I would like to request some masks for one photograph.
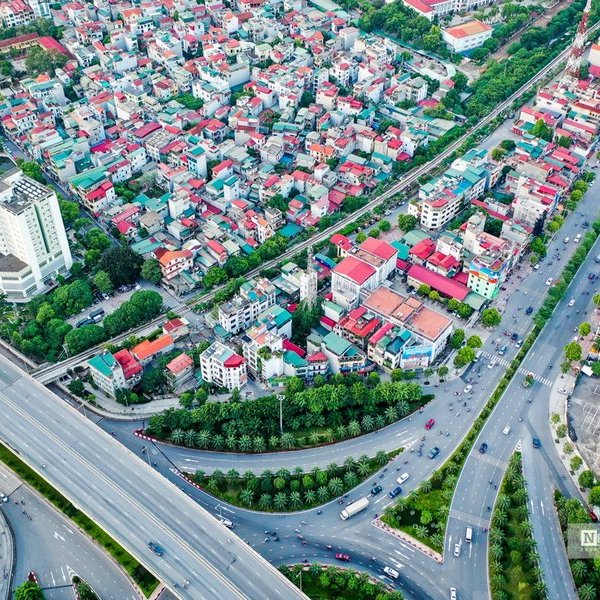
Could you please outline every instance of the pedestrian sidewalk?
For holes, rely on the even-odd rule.
[[[576,382],[576,378],[573,374],[569,373],[556,378],[550,392],[549,407],[549,418],[551,429],[559,457],[572,480],[574,485],[579,491],[586,502],[588,502],[588,491],[580,487],[578,482],[578,478],[581,472],[589,469],[584,458],[579,451],[576,442],[572,442],[569,437],[558,438],[557,432],[558,426],[564,425],[568,427],[567,412],[567,401],[569,395],[573,392]],[[582,461],[582,466],[576,472],[571,469],[570,461],[575,456],[579,456]],[[559,419],[557,423],[552,423],[552,414],[559,414]],[[564,452],[566,443],[573,449],[573,452]],[[564,389],[564,394],[558,391]]]
[[[12,581],[12,577],[14,565],[14,542],[11,530],[0,506],[0,596],[0,600],[7,600],[11,597],[10,590]]]

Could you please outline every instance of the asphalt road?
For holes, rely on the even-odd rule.
[[[395,480],[401,472],[408,472],[411,478],[402,486],[405,494],[416,487],[456,448],[518,350],[502,333],[506,328],[524,338],[532,326],[532,320],[523,311],[528,305],[539,308],[548,290],[544,283],[549,275],[559,274],[577,245],[563,245],[565,235],[573,239],[584,220],[592,221],[600,183],[594,183],[575,215],[569,219],[550,246],[550,253],[537,272],[525,263],[511,277],[503,323],[482,347],[479,363],[455,381],[434,389],[436,397],[423,411],[377,432],[321,448],[260,455],[205,452],[161,444],[153,445],[133,437],[132,429],[144,425],[100,420],[99,425],[116,433],[117,438],[142,457],[141,446],[149,446],[149,458],[165,476],[177,482],[196,500],[215,514],[221,513],[236,523],[236,532],[274,564],[306,560],[331,561],[336,550],[352,555],[352,565],[383,578],[382,567],[388,564],[402,573],[397,585],[410,598],[446,598],[450,585],[458,588],[459,596],[476,600],[488,598],[487,571],[487,535],[481,530],[488,527],[489,513],[485,507],[494,505],[496,492],[488,481],[499,483],[507,463],[518,442],[522,440],[525,469],[528,476],[532,521],[549,590],[554,590],[552,598],[570,598],[569,573],[552,505],[552,491],[556,485],[570,495],[576,494],[559,465],[548,429],[548,394],[558,372],[563,347],[573,335],[573,327],[585,319],[584,311],[592,296],[582,294],[595,288],[586,280],[596,254],[600,253],[600,243],[593,249],[554,318],[540,336],[482,432],[464,468],[453,499],[445,544],[445,561],[442,566],[404,542],[373,527],[372,521],[391,501],[385,493],[397,484]],[[400,447],[407,450],[379,473],[353,490],[345,502],[365,496],[374,482],[381,484],[385,492],[371,499],[369,508],[346,522],[339,520],[340,507],[335,500],[326,506],[302,513],[265,515],[221,504],[215,498],[182,482],[175,470],[251,470],[258,473],[266,469],[323,466],[336,462],[341,465],[347,456],[374,455],[379,449],[390,450]],[[523,376],[530,370],[537,380],[529,390],[522,387]],[[475,533],[472,545],[464,544],[465,526],[473,525]],[[280,542],[265,541],[265,529],[278,529]],[[506,355],[499,357],[494,346],[498,338],[509,346]],[[432,461],[424,455],[434,444],[442,449],[439,457]],[[543,449],[533,451],[530,441],[534,433],[542,439]],[[424,431],[424,423],[432,416],[438,422],[430,432]],[[476,451],[481,441],[488,442],[489,451],[483,456]],[[468,379],[474,379],[471,399],[463,391]],[[452,554],[455,542],[461,543],[461,557],[455,558]],[[308,542],[304,547],[294,532],[298,527]],[[572,296],[578,300],[573,309],[564,306]],[[416,453],[424,435],[424,454],[421,458]],[[507,423],[512,427],[509,436],[501,433]],[[491,356],[498,365],[488,369]]]
[[[131,582],[118,566],[93,542],[65,517],[3,467],[0,467],[0,485],[3,491],[10,494],[10,502],[0,506],[9,521],[14,537],[16,549],[13,584],[13,589],[25,581],[29,572],[34,570],[47,600],[72,600],[71,575],[77,574],[88,582],[101,598],[108,600],[137,600],[141,597]]]
[[[80,414],[5,359],[0,356],[0,438],[18,452],[20,456],[118,540],[182,599],[203,597],[238,598],[300,598],[304,595],[248,546],[205,512],[174,486],[168,485],[160,475]],[[147,545],[152,539],[166,550],[160,558],[148,549]],[[189,586],[183,590],[185,580],[190,580]]]

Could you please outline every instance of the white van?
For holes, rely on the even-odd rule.
[[[222,524],[231,529],[235,528],[234,527],[234,523],[232,521],[222,517],[218,519]]]
[[[466,530],[465,536],[465,540],[467,543],[471,543],[472,542],[472,538],[473,532],[472,527],[467,527]]]
[[[399,575],[398,571],[388,566],[385,566],[383,570],[385,574],[394,579],[398,579]]]

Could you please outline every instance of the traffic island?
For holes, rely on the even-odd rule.
[[[404,531],[391,527],[379,518],[375,518],[372,522],[374,526],[395,537],[402,540],[429,557],[441,564],[443,561],[443,555],[433,550],[426,544],[421,542]]]

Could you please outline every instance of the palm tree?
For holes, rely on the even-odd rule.
[[[504,532],[500,529],[493,526],[490,530],[489,540],[490,544],[500,544],[504,541],[505,536]]]
[[[279,510],[281,510],[286,509],[288,497],[287,499],[287,494],[283,492],[279,492],[275,494],[273,503],[275,508]]]
[[[361,424],[362,428],[362,429],[366,431],[370,431],[373,430],[374,426],[374,420],[372,416],[368,414],[362,418]]]
[[[334,434],[332,428],[328,428],[323,431],[323,438],[326,443],[331,443],[334,439]]]
[[[374,421],[375,429],[380,429],[384,427],[385,427],[386,423],[385,417],[381,414],[377,414],[375,417]]]
[[[443,545],[444,539],[442,534],[438,532],[432,535],[431,538],[432,545],[437,548],[441,548]]]
[[[204,430],[200,430],[197,434],[196,444],[202,449],[206,449],[210,447],[212,435],[208,431]]]
[[[273,435],[269,437],[269,445],[271,448],[275,448],[279,446],[280,444],[280,439],[278,436],[274,435]]]
[[[228,435],[226,441],[226,445],[228,449],[233,451],[236,449],[237,443],[237,438],[233,435]]]
[[[245,505],[248,506],[252,505],[254,498],[254,492],[250,489],[246,488],[242,490],[241,491],[239,495],[240,502]]]
[[[309,444],[315,446],[319,444],[321,440],[321,435],[319,431],[315,430],[310,433],[309,438]]]
[[[266,448],[266,446],[265,441],[263,436],[255,436],[252,441],[253,450],[257,453],[261,453],[265,452]]]
[[[370,463],[369,459],[365,454],[358,458],[357,469],[358,473],[363,477],[366,477],[370,471]]]
[[[503,526],[507,523],[508,517],[507,518],[507,513],[498,509],[499,510],[496,510],[493,518],[494,524],[499,526]]]
[[[350,456],[345,459],[344,464],[344,468],[348,471],[353,471],[356,467],[356,460],[352,457]]]
[[[281,439],[281,443],[282,447],[288,450],[290,450],[294,448],[296,442],[295,437],[292,433],[288,432],[286,432],[282,434]]]
[[[348,472],[344,474],[344,482],[346,486],[347,489],[351,489],[357,485],[358,479],[355,473],[351,471]]]
[[[328,482],[328,487],[332,495],[337,496],[343,493],[344,488],[343,481],[338,477],[334,477]]]
[[[536,581],[533,587],[536,594],[536,597],[541,598],[547,598],[547,587],[543,580],[539,580],[537,581]]]
[[[276,477],[280,477],[287,481],[290,479],[291,474],[289,470],[285,468],[281,468],[275,473]]]
[[[289,496],[290,504],[290,506],[294,509],[298,509],[302,504],[301,496],[299,492],[297,491],[292,491]]]
[[[422,525],[418,524],[413,526],[413,530],[416,537],[423,539],[427,537],[428,535],[428,528]]]
[[[337,476],[340,469],[336,463],[330,463],[327,468],[327,473],[330,478],[332,477],[336,477]]]
[[[223,435],[219,434],[215,434],[212,440],[212,446],[215,451],[220,451],[223,449],[225,442]]]
[[[240,437],[239,442],[239,450],[243,452],[248,452],[252,449],[253,445],[252,438],[248,435],[245,434]]]
[[[500,494],[498,497],[497,502],[497,508],[503,511],[507,511],[510,508],[511,504],[511,500],[509,496],[506,494]]]
[[[528,520],[527,520],[520,522],[519,527],[522,533],[527,536],[531,536],[533,531],[533,527],[530,521]]]
[[[304,494],[304,500],[306,505],[313,505],[316,501],[316,495],[314,491],[309,489]]]
[[[303,475],[304,473],[304,471],[302,467],[298,465],[293,470],[294,475],[299,476]]]
[[[219,488],[219,484],[217,480],[213,477],[210,477],[206,485],[206,489],[211,492],[213,493],[217,492]]]
[[[345,426],[344,425],[340,425],[336,428],[335,433],[335,435],[336,439],[340,440],[344,439],[347,435],[347,430]]]
[[[398,413],[401,417],[408,415],[410,411],[410,407],[409,403],[405,400],[400,400],[397,404],[396,406]]]
[[[596,596],[596,591],[594,585],[590,583],[586,583],[578,588],[578,591],[580,600],[595,600]],[[597,295],[600,296],[600,294]]]
[[[226,476],[229,481],[232,482],[238,479],[239,479],[240,475],[238,471],[237,470],[232,468],[233,469],[228,470]]]
[[[329,497],[329,491],[327,487],[325,486],[320,486],[317,490],[317,497],[320,503],[323,503],[327,501]]]
[[[196,443],[196,432],[192,429],[188,430],[186,430],[184,434],[184,442],[187,447],[194,447]]]
[[[428,480],[423,481],[420,487],[420,491],[425,492],[423,493],[428,493],[431,491],[432,487],[432,483],[431,479],[426,479]]]
[[[263,494],[262,494],[259,500],[258,505],[259,509],[265,511],[270,509],[272,504],[272,498],[270,494],[266,493],[265,493]]]
[[[397,420],[397,409],[393,406],[388,406],[385,410],[385,418],[387,422],[391,424]]]
[[[388,457],[386,452],[382,450],[381,450],[376,453],[375,458],[377,465],[381,467],[385,466],[388,462]]]
[[[495,560],[499,561],[502,559],[503,555],[503,550],[501,545],[497,544],[491,544],[489,548],[489,553],[491,558]]]
[[[359,436],[361,432],[361,428],[359,422],[355,420],[351,420],[348,424],[347,428],[348,430],[348,434],[353,437]]]
[[[183,442],[185,433],[182,429],[178,428],[172,431],[169,437],[171,442],[177,445],[179,445]]]
[[[575,560],[571,565],[571,569],[575,580],[577,584],[580,584],[586,579],[588,568],[585,562],[581,560]]]

